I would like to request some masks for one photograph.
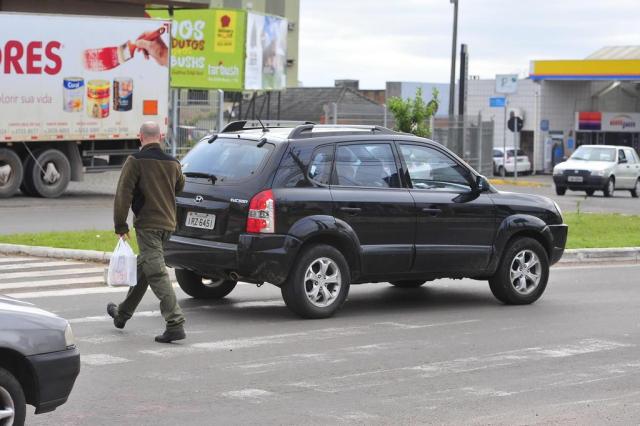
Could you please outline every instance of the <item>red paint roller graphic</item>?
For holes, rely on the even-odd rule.
[[[85,50],[83,56],[83,61],[85,69],[92,71],[103,71],[112,69],[133,58],[136,51],[141,50],[147,59],[149,56],[149,52],[137,46],[136,43],[129,40],[120,46],[116,46]],[[157,40],[166,30],[164,26],[152,32],[145,33],[136,39],[136,41],[140,40],[153,41]]]

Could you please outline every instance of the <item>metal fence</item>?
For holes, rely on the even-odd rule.
[[[370,125],[377,125],[387,127],[394,125],[392,118],[394,118],[389,116],[386,105],[368,104],[329,103],[324,105],[324,113],[327,123],[334,124],[347,124]]]
[[[181,157],[204,136],[216,132],[224,126],[224,91],[218,90],[172,89],[169,115],[170,119],[169,133],[167,137],[169,149],[174,156]]]

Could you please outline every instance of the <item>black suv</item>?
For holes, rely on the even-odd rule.
[[[546,287],[550,266],[562,257],[568,232],[556,203],[541,196],[499,192],[461,159],[436,142],[376,126],[345,126],[304,124],[279,127],[254,127],[244,120],[228,124],[221,133],[200,141],[181,161],[187,184],[178,198],[178,228],[165,247],[167,265],[175,267],[179,286],[194,298],[222,298],[231,292],[239,280],[260,285],[266,282],[280,287],[285,303],[294,312],[306,318],[329,317],[346,301],[350,284],[386,281],[401,288],[413,288],[438,278],[470,278],[489,281],[491,291],[499,301],[509,304],[529,304],[540,298]]]

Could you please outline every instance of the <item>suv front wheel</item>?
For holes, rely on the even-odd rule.
[[[512,241],[505,250],[499,266],[495,274],[489,281],[490,288],[494,296],[503,303],[512,305],[531,304],[541,297],[546,287],[549,274],[549,263],[547,253],[540,243],[534,239],[523,237]]]
[[[336,248],[326,245],[314,245],[305,249],[300,255],[291,271],[287,280],[281,288],[282,295],[287,307],[297,314],[304,318],[326,318],[332,316],[342,305],[347,297],[350,284],[350,272],[349,267],[343,255]]]
[[[178,283],[183,291],[193,298],[200,299],[221,299],[228,295],[235,287],[238,282],[231,280],[226,280],[222,278],[213,278],[211,279],[205,278],[191,271],[183,269],[176,269],[175,272]]]
[[[20,384],[14,376],[7,370],[0,368],[0,425],[13,425],[20,426],[24,424],[26,412],[26,405],[24,393]]]

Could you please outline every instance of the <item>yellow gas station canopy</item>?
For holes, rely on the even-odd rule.
[[[616,46],[602,48],[584,60],[535,60],[530,63],[530,79],[535,80],[616,80],[621,81],[640,80],[640,46]]]

